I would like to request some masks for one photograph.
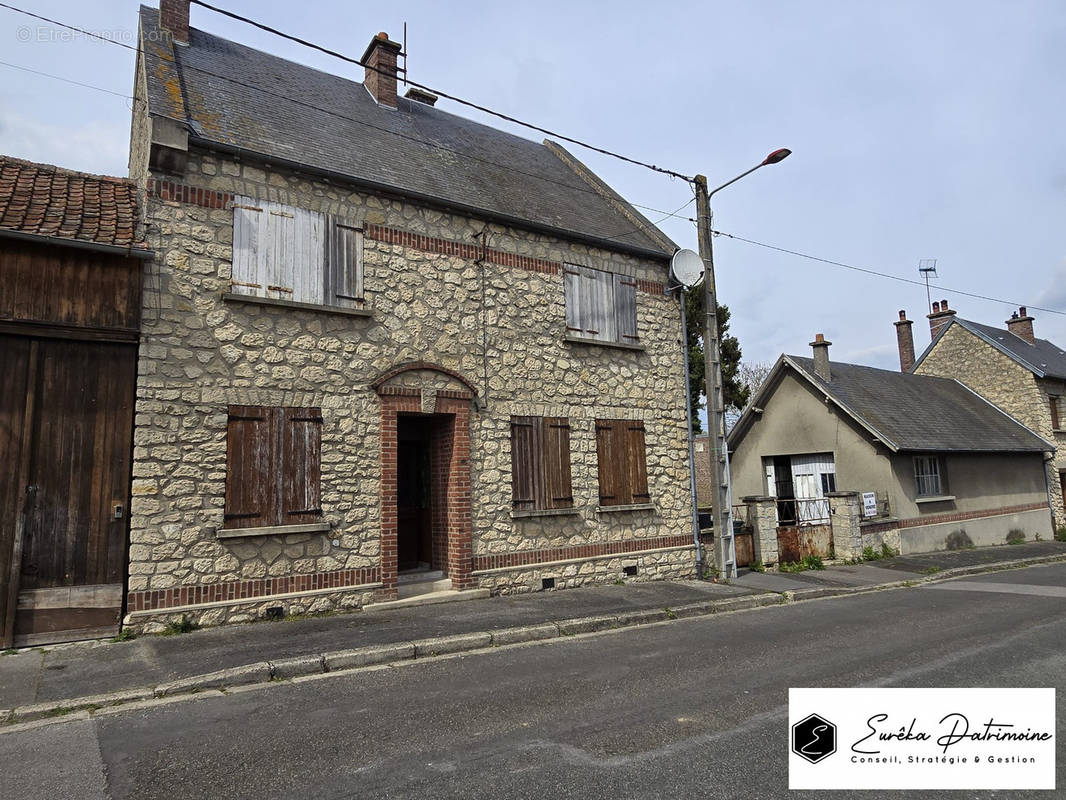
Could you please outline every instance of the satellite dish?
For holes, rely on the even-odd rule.
[[[680,249],[673,255],[671,262],[671,274],[676,281],[687,288],[694,286],[701,280],[705,268],[704,263],[699,254],[689,249]]]

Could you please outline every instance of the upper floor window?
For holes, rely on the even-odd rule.
[[[1061,430],[1061,421],[1059,411],[1059,396],[1055,395],[1049,395],[1049,406],[1053,430]]]
[[[636,307],[636,280],[627,276],[574,265],[564,265],[564,281],[567,334],[573,337],[597,341],[635,345],[639,344]]]
[[[354,307],[363,295],[362,230],[349,222],[333,215],[314,212],[282,204],[237,197],[234,202],[233,257],[231,284],[233,293],[319,305]]]
[[[938,496],[943,494],[943,484],[940,458],[933,456],[919,456],[914,458],[914,465],[917,494],[919,497]]]

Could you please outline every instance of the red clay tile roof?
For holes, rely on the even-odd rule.
[[[137,236],[137,186],[128,179],[83,173],[0,155],[0,228],[51,238],[83,241],[128,248],[145,249],[146,245]]]

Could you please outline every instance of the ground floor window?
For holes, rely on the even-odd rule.
[[[646,464],[644,423],[638,420],[596,419],[599,484],[599,505],[606,506],[644,504],[650,502]]]
[[[573,502],[570,454],[569,423],[567,418],[519,416],[511,416],[511,439],[513,507],[516,511],[572,508]]]
[[[942,478],[940,460],[935,456],[916,456],[914,460],[915,475],[917,495],[921,497],[942,495]]]
[[[280,408],[249,406],[230,406],[228,410],[227,435],[227,459],[224,528],[270,527],[320,522],[322,517],[320,502],[321,413],[319,408]]]

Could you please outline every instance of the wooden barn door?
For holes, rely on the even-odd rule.
[[[0,371],[8,385],[0,400],[0,462],[6,466],[0,485],[0,570],[3,638],[5,645],[21,646],[111,635],[118,631],[124,586],[136,345],[0,335]]]

